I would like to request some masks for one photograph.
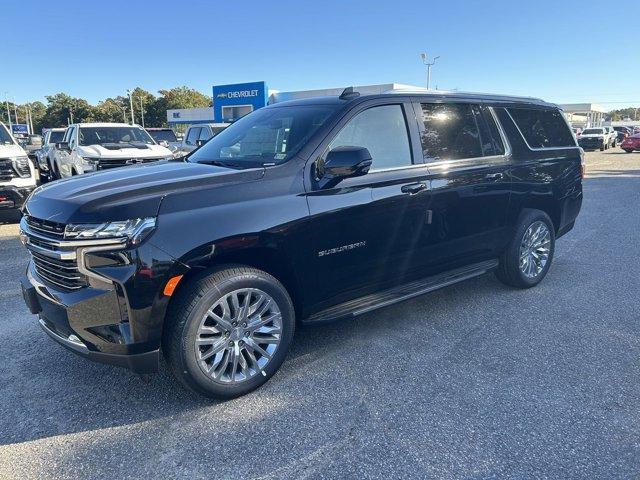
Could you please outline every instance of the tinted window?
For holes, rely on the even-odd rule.
[[[64,133],[66,132],[62,131],[52,131],[50,134],[49,143],[52,144],[58,143],[62,141],[63,141]]]
[[[171,142],[176,142],[177,140],[175,133],[169,129],[164,130],[153,130],[147,131],[156,142],[164,141]]]
[[[79,128],[79,144],[84,146],[91,145],[117,145],[121,147],[124,144],[142,144],[147,145],[154,144],[153,140],[145,130],[141,128],[132,126],[106,126],[102,127],[83,127]]]
[[[562,114],[559,110],[544,109],[510,108],[508,110],[530,147],[535,148],[546,148],[575,146],[575,140]]]
[[[476,121],[480,134],[481,147],[483,156],[489,156],[504,155],[505,151],[504,145],[495,120],[488,106],[472,105],[471,108],[475,116]]]
[[[259,109],[245,116],[216,135],[199,150],[189,157],[189,161],[203,163],[222,163],[240,168],[248,168],[285,162],[297,153],[334,112],[338,106],[323,105],[291,106],[270,107]]]
[[[0,145],[8,145],[13,144],[13,140],[7,129],[2,125],[0,125]]]
[[[209,140],[210,137],[211,139],[211,135],[208,127],[202,127],[199,135],[198,140],[205,141]]]
[[[582,133],[584,135],[591,135],[596,134],[596,135],[600,134],[600,135],[604,133],[603,129],[599,128],[587,128],[589,129],[585,129]]]
[[[424,158],[429,162],[481,157],[484,149],[486,153],[492,155],[494,148],[490,140],[486,146],[482,143],[476,117],[471,104],[421,104],[423,117],[424,129],[421,133],[421,141]],[[483,128],[488,132],[486,123]]]
[[[412,164],[411,152],[406,123],[401,105],[386,105],[368,109],[358,114],[348,122],[330,143],[328,150],[343,146],[349,146],[364,147],[368,149],[373,159],[372,170],[407,166]]]
[[[201,129],[200,127],[193,127],[195,128],[190,128],[185,142],[188,145],[196,145]]]

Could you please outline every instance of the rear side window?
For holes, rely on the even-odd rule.
[[[507,108],[509,113],[522,133],[530,148],[547,148],[568,147],[575,146],[575,140],[560,110],[549,109]]]
[[[200,132],[198,140],[205,141],[210,140],[208,139],[212,137],[211,136],[209,132],[209,129],[205,127],[202,127]]]
[[[490,111],[483,112],[480,106],[468,104],[456,103],[452,104],[421,104],[423,119],[424,129],[421,133],[421,143],[424,157],[427,162],[434,162],[442,160],[456,160],[504,154],[504,148],[493,119],[485,114],[490,116]],[[495,139],[492,133],[492,128],[495,132]]]

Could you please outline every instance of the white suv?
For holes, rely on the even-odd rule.
[[[16,141],[4,124],[0,122],[0,210],[11,209],[20,209],[28,196],[36,188],[36,180],[34,167],[29,160],[25,151]]]
[[[157,144],[149,134],[140,126],[121,123],[81,123],[71,125],[67,128],[62,142],[57,144],[52,167],[54,177],[61,178],[96,171],[173,158],[171,151],[164,147]]]

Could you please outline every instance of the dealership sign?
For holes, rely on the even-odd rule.
[[[265,82],[253,82],[240,84],[218,85],[213,87],[214,117],[216,121],[223,121],[234,120],[246,113],[266,106],[268,99],[268,91]]]
[[[29,126],[26,124],[12,124],[11,127],[13,135],[17,134],[21,134],[28,135],[29,133]]]

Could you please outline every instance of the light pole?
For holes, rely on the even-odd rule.
[[[427,90],[431,89],[430,88],[431,72],[432,65],[433,66],[440,57],[441,56],[435,56],[431,62],[429,62],[427,54],[423,51],[420,55],[425,66],[427,66]]]
[[[140,103],[141,119],[142,123],[142,127],[145,128],[144,112],[143,105],[143,101],[142,96],[139,97]]]
[[[10,129],[12,128],[12,123],[10,114],[10,110],[8,100],[8,92],[5,92],[5,101],[7,113],[8,120]]]
[[[131,123],[132,125],[136,122],[135,121],[133,106],[132,95],[130,91],[131,90],[127,90],[127,93],[129,97],[131,114]]]

